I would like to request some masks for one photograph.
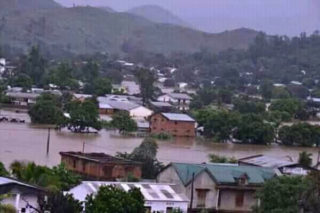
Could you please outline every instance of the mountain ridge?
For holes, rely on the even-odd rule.
[[[1,36],[1,43],[5,44],[12,49],[12,52],[25,52],[33,45],[38,45],[43,47],[49,55],[56,56],[83,54],[90,54],[98,52],[104,52],[120,54],[124,54],[130,52],[142,51],[158,53],[167,55],[174,52],[181,52],[192,53],[197,51],[201,48],[209,48],[214,52],[218,52],[230,48],[239,49],[248,47],[249,43],[253,41],[258,32],[254,31],[246,32],[241,37],[237,31],[233,37],[233,32],[217,34],[211,34],[188,28],[170,24],[158,24],[138,16],[126,13],[113,13],[107,12],[102,9],[90,7],[73,7],[71,8],[60,8],[21,12],[8,14],[0,18]]]
[[[164,23],[177,25],[191,28],[191,25],[186,22],[176,15],[172,13],[172,12],[157,5],[145,5],[137,7],[136,7],[129,10],[126,12],[143,17],[153,22],[158,23]]]

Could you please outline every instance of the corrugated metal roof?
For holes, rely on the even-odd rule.
[[[182,93],[169,93],[171,94],[167,94],[173,98],[178,99],[192,100],[190,99],[192,99],[188,94]]]
[[[128,111],[136,108],[140,106],[140,105],[137,104],[130,101],[124,100],[114,99],[107,97],[98,97],[99,106],[101,105],[99,104],[106,106],[108,105],[109,106],[113,109]]]
[[[19,181],[11,178],[4,177],[0,177],[0,188],[3,185],[11,184],[15,184],[31,188],[36,189],[42,190],[41,189],[35,186],[30,185]]]
[[[239,159],[239,162],[252,165],[263,167],[278,168],[297,164],[298,163],[287,160],[279,158],[269,157],[271,156],[257,155],[259,156],[254,156],[241,159]]]
[[[170,120],[175,121],[183,121],[194,122],[195,120],[188,115],[187,114],[173,113],[162,113],[163,116]]]
[[[192,179],[193,174],[197,175],[203,172],[208,172],[214,179],[218,184],[233,184],[237,183],[237,178],[245,174],[248,178],[248,184],[262,184],[267,180],[275,176],[275,172],[270,168],[266,168],[251,166],[240,166],[236,164],[194,164],[176,163],[172,163],[172,165],[175,169],[181,180],[186,186]]]
[[[171,184],[154,183],[142,182],[129,183],[125,182],[111,182],[89,181],[83,181],[81,184],[75,187],[68,192],[73,195],[76,200],[84,201],[85,197],[93,193],[96,194],[101,186],[113,185],[125,191],[128,191],[133,188],[140,188],[141,192],[144,197],[145,201],[152,201],[175,202],[189,202],[188,198],[184,194],[179,192],[176,189],[175,185]]]

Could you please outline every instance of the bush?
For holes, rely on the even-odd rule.
[[[150,135],[152,136],[151,137],[156,139],[163,140],[170,140],[172,137],[172,135],[168,133],[164,132],[161,133],[155,134]]]

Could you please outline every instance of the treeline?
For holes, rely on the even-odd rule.
[[[269,144],[273,142],[277,142],[286,145],[311,146],[319,146],[318,141],[320,138],[320,127],[303,122],[313,115],[304,103],[296,99],[281,99],[272,101],[270,106],[267,107],[265,103],[261,101],[255,100],[236,99],[232,110],[226,108],[222,106],[213,105],[205,107],[202,109],[194,109],[193,113],[199,125],[203,127],[203,135],[208,138],[213,138],[217,141],[232,141],[241,143],[258,144]],[[286,122],[292,122],[293,126],[282,125]],[[299,119],[300,123],[293,124]]]

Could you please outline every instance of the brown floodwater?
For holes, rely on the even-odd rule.
[[[59,164],[60,160],[59,152],[64,151],[82,151],[84,142],[84,148],[85,152],[102,152],[113,155],[119,152],[130,152],[142,142],[143,138],[131,138],[120,136],[116,132],[103,130],[96,134],[75,134],[68,131],[69,130],[59,131],[51,130],[50,138],[49,155],[46,154],[47,145],[48,129],[41,127],[35,127],[30,125],[28,116],[27,114],[1,111],[0,115],[4,115],[24,119],[28,122],[24,124],[19,124],[4,122],[0,123],[0,161],[8,165],[15,160],[30,161],[34,161],[35,163],[50,166]],[[296,159],[301,151],[305,151],[313,153],[314,161],[318,156],[318,148],[287,147],[274,144],[269,146],[230,144],[215,143],[196,139],[186,138],[176,138],[169,141],[158,141],[159,148],[158,155],[158,159],[164,163],[175,162],[201,163],[208,161],[208,156],[211,152],[222,156],[239,158],[259,154],[265,154],[270,156],[279,157],[291,156]]]

